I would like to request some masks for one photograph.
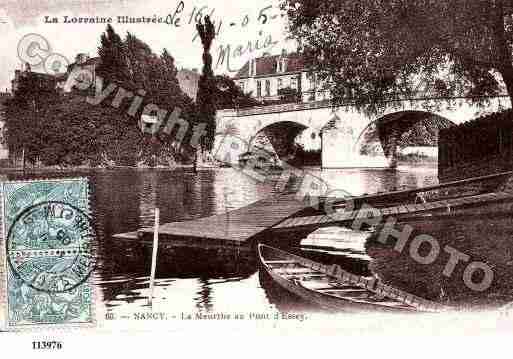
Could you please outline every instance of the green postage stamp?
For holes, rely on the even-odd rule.
[[[89,279],[95,264],[94,252],[96,235],[90,215],[89,202],[89,189],[87,179],[74,179],[42,180],[1,183],[2,225],[2,305],[5,330],[18,330],[38,327],[79,326],[90,326],[94,324],[93,302],[93,289]]]

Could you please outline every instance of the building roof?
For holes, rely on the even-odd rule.
[[[193,80],[198,81],[201,76],[197,71],[186,69],[184,68],[177,71],[177,77],[180,81],[180,79],[187,80]]]
[[[84,66],[93,65],[97,66],[101,63],[101,59],[99,56],[97,57],[90,58],[85,61],[82,63],[80,63],[74,62],[68,65],[68,73],[72,71],[75,66]]]
[[[57,81],[66,81],[68,77],[68,74],[66,73],[57,73],[59,74],[55,74],[55,77]]]
[[[59,79],[66,75],[65,73],[61,73],[51,74],[41,72],[29,71],[23,71],[25,72],[21,72],[21,76],[32,76],[42,80],[50,81],[54,81]]]
[[[101,62],[101,58],[99,57],[92,57],[94,58],[90,58],[83,63],[82,65],[89,65],[93,64],[97,65]]]
[[[186,69],[182,69],[178,71],[176,76],[180,87],[188,96],[195,100],[196,100],[198,89],[199,82],[201,75],[197,71],[193,70]]]
[[[279,58],[283,55],[274,55],[272,56],[266,56],[260,57],[255,59],[256,63],[256,73],[255,77],[266,76],[278,75],[277,63]],[[304,71],[305,67],[302,57],[298,53],[293,53],[285,56],[288,60],[285,74]],[[249,76],[250,64],[250,60],[244,64],[244,65],[237,73],[234,78],[236,79],[241,78],[247,78],[251,76]]]

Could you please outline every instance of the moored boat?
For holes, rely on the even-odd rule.
[[[347,311],[354,312],[369,311],[404,312],[427,311],[439,311],[444,308],[438,304],[388,286],[373,277],[364,277],[355,275],[343,270],[337,265],[327,266],[313,261],[260,243],[258,249],[259,258],[265,270],[275,282],[285,289],[306,300],[330,311]]]

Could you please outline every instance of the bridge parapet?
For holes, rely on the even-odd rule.
[[[260,106],[240,109],[231,109],[218,111],[220,116],[227,117],[239,117],[278,113],[300,111],[333,107],[331,100],[323,100],[321,101],[294,103],[288,103],[284,104]],[[422,108],[421,103],[424,102],[428,103],[431,101],[448,101],[446,102],[456,101],[460,102],[453,107],[457,108],[461,106],[461,102],[468,100],[472,98],[468,97],[451,97],[447,98],[433,97],[418,97],[420,98],[403,99],[388,102],[396,109],[398,104],[404,107],[413,107],[417,110]],[[501,95],[492,97],[486,96],[482,97],[483,99],[504,101],[509,102],[509,96]],[[337,107],[341,107],[354,106],[351,102]],[[414,102],[416,106],[412,106]],[[474,105],[468,105],[472,107]]]
[[[237,116],[237,110],[233,109],[223,109],[217,111],[217,117],[232,117]]]
[[[328,99],[323,101],[321,101],[302,103],[291,103],[275,105],[271,105],[254,107],[242,109],[236,109],[222,110],[220,111],[222,115],[227,117],[234,116],[251,116],[256,115],[276,113],[298,111],[331,107],[331,103]]]
[[[274,137],[285,138],[287,133],[296,128],[309,129],[302,136],[301,140],[312,143],[319,138],[322,151],[322,166],[329,168],[356,167],[377,167],[388,165],[394,158],[395,148],[393,144],[397,137],[409,128],[404,122],[408,119],[407,124],[439,118],[455,124],[460,124],[477,117],[511,107],[510,97],[498,96],[488,99],[486,106],[470,101],[466,98],[422,98],[399,101],[391,101],[377,113],[368,113],[351,104],[336,107],[328,100],[314,102],[281,104],[241,109],[230,109],[217,111],[217,131],[221,133],[227,131],[238,136],[241,140],[249,143],[262,131],[269,131],[271,127],[279,125],[283,132]],[[384,154],[375,155],[371,160],[367,154],[362,152],[362,144],[368,140],[365,136],[370,127],[380,125],[381,133],[378,139]],[[335,128],[326,131],[324,127],[335,118],[339,118]]]

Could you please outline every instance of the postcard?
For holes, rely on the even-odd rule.
[[[59,352],[71,347],[72,338],[142,334],[231,333],[275,333],[275,337],[313,332],[320,336],[347,333],[434,333],[440,330],[511,333],[513,300],[513,113],[511,107],[513,96],[513,7],[507,1],[388,1],[268,0],[253,3],[229,0],[191,1],[135,0],[31,1],[0,1],[0,196],[2,227],[0,243],[0,337],[31,335],[30,350]]]

